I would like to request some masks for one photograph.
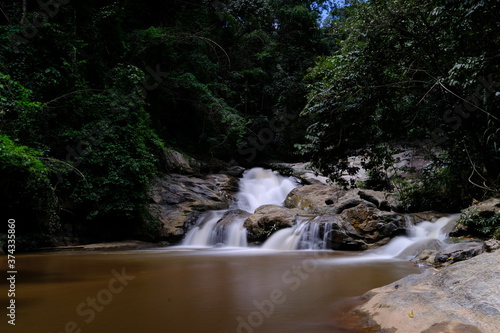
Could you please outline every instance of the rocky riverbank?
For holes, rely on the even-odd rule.
[[[491,253],[484,253],[466,261],[459,262],[441,269],[431,268],[418,275],[411,275],[384,287],[374,289],[361,297],[367,302],[354,310],[361,316],[369,319],[367,325],[377,332],[396,332],[409,333],[413,332],[430,333],[495,333],[500,332],[500,257],[500,251],[495,250]]]
[[[399,258],[412,261],[429,267],[422,274],[409,276],[387,286],[372,290],[361,297],[365,303],[355,309],[356,314],[363,317],[367,325],[377,332],[423,332],[427,333],[450,332],[500,332],[500,295],[498,288],[500,281],[500,244],[497,240],[482,241],[466,238],[456,238],[452,245],[433,239],[418,243],[399,254]],[[218,223],[222,225],[230,225],[233,220],[244,218],[249,242],[256,244],[262,243],[278,230],[289,227],[304,219],[318,225],[318,230],[326,230],[326,225],[331,226],[325,239],[330,249],[359,251],[379,248],[398,236],[405,235],[408,228],[423,221],[434,221],[444,215],[431,212],[408,214],[398,212],[397,202],[391,193],[361,189],[346,189],[328,183],[324,177],[303,170],[293,175],[300,178],[301,185],[290,192],[282,206],[264,204],[252,213],[236,209],[228,211]],[[152,191],[151,212],[162,221],[162,234],[166,239],[175,240],[181,239],[204,211],[211,209],[229,209],[233,203],[233,197],[238,189],[238,178],[243,170],[236,168],[204,177],[197,177],[172,174],[158,180]],[[457,236],[465,236],[469,234],[465,224],[454,228],[458,214],[443,231]],[[481,213],[497,213],[498,203],[496,198],[478,206]]]
[[[297,180],[303,184],[292,190],[288,195],[282,206],[274,205],[264,205],[251,212],[244,213],[234,208],[234,196],[238,189],[238,173],[243,171],[239,168],[232,168],[219,173],[201,177],[173,174],[166,175],[156,181],[151,190],[151,202],[149,206],[150,213],[161,222],[159,234],[162,240],[174,244],[180,241],[195,224],[203,213],[209,210],[234,209],[217,223],[221,226],[230,224],[234,216],[246,218],[244,225],[247,230],[247,238],[250,243],[258,244],[263,242],[278,230],[294,225],[299,221],[309,220],[310,224],[316,224],[319,230],[324,230],[328,226],[328,234],[323,238],[327,244],[326,248],[340,250],[353,250],[360,251],[379,247],[386,244],[396,236],[405,234],[408,227],[421,221],[438,219],[442,214],[427,212],[412,214],[397,213],[396,199],[389,193],[364,189],[345,189],[340,186],[314,181],[310,178]]]
[[[318,224],[318,228],[323,230],[326,225],[333,228],[325,240],[328,244],[328,248],[342,250],[365,250],[382,246],[396,236],[405,234],[406,230],[410,225],[427,220],[432,221],[443,215],[434,213],[402,214],[398,212],[396,200],[393,195],[385,192],[362,189],[347,190],[340,186],[329,184],[328,179],[308,169],[307,163],[298,163],[292,164],[276,163],[271,166],[288,175],[295,177],[300,186],[290,192],[282,206],[265,205],[249,213],[244,224],[248,232],[248,242],[257,244],[263,242],[276,231],[286,228],[306,219],[313,223]],[[234,197],[239,188],[238,179],[245,170],[237,166],[222,166],[220,173],[203,175],[199,162],[188,158],[173,150],[168,157],[170,168],[174,173],[164,175],[156,180],[150,190],[151,201],[148,207],[150,213],[160,224],[159,232],[160,240],[174,244],[180,242],[197,222],[200,216],[208,210],[234,209]],[[226,226],[235,214],[229,214],[218,223]],[[412,166],[414,158],[407,161],[403,156],[397,158]],[[363,179],[363,174],[356,175],[357,180]],[[353,161],[354,165],[360,165],[360,162]],[[238,213],[238,217],[244,216]]]

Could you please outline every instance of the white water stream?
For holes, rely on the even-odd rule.
[[[275,172],[261,168],[254,168],[244,172],[243,176],[239,183],[239,191],[236,196],[237,200],[235,209],[240,209],[252,213],[259,207],[267,204],[282,205],[287,196],[290,191],[297,187],[297,182],[292,178],[284,177]],[[190,230],[183,241],[183,245],[188,246],[212,246],[220,244],[232,247],[247,247],[247,241],[246,230],[243,226],[245,219],[238,219],[229,225],[219,225],[217,224],[229,210],[222,210],[220,211],[213,211],[203,215],[197,222],[196,226]]]
[[[260,168],[255,168],[245,172],[241,180],[235,208],[252,213],[259,207],[267,204],[282,205],[288,193],[298,185],[295,179],[284,177],[273,171]],[[237,218],[230,224],[218,222],[231,210],[210,211],[202,216],[188,233],[184,240],[182,245],[200,247],[214,246],[247,247],[247,234],[244,225],[245,218]],[[329,250],[328,236],[335,223],[317,223],[315,218],[296,217],[294,226],[275,231],[261,247],[262,249],[287,251],[292,250]],[[449,232],[459,218],[459,214],[443,217],[434,222],[425,221],[416,225],[408,224],[407,229],[408,236],[398,236],[382,247],[368,253],[379,257],[403,257],[410,252],[412,248],[418,249],[432,241],[444,244]]]
[[[442,248],[446,247],[446,242],[449,233],[453,228],[460,216],[460,214],[456,214],[440,218],[434,222],[425,221],[415,225],[410,225],[407,230],[408,236],[397,236],[384,246],[371,252],[371,253],[383,256],[392,257],[397,257],[404,259],[420,252],[433,242]]]

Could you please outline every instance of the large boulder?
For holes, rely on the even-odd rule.
[[[391,211],[396,210],[396,201],[393,196],[385,192],[369,190],[365,189],[361,190],[356,189],[346,190],[341,187],[336,185],[314,184],[296,188],[290,192],[285,201],[285,207],[292,208],[297,208],[307,212],[321,215],[328,214],[339,214],[346,209],[354,207],[361,204],[368,207],[372,207],[387,211]]]
[[[352,249],[363,250],[384,245],[394,236],[405,234],[408,222],[403,215],[393,212],[396,208],[396,201],[390,194],[378,191],[353,189],[346,190],[339,186],[320,184],[313,184],[296,188],[290,192],[285,201],[285,207],[302,210],[307,214],[313,214],[321,216],[325,219],[339,219],[335,217],[340,215],[342,223],[336,223],[335,230],[335,241],[331,242],[333,249]],[[342,239],[346,240],[344,245],[338,241]]]
[[[357,311],[369,316],[372,323],[372,327],[385,332],[424,332],[429,333],[452,332],[460,332],[495,333],[500,332],[500,292],[498,287],[500,279],[500,250],[492,253],[485,253],[468,260],[456,263],[440,270],[430,269],[421,274],[408,276],[385,287],[375,289],[362,296],[367,302],[357,308]]]
[[[205,178],[189,177],[184,175],[174,174],[162,176],[155,180],[150,190],[151,201],[148,208],[153,217],[161,222],[159,234],[162,239],[174,242],[179,241],[185,234],[188,228],[195,223],[200,214],[208,210],[218,210],[228,208],[232,198],[231,194],[237,190],[237,180],[230,176],[223,174],[211,175]]]
[[[357,191],[357,195],[362,199],[369,202],[373,203],[376,207],[380,209],[380,210],[393,211],[397,210],[397,202],[395,198],[390,194],[386,192],[366,189],[361,190]]]
[[[479,216],[484,217],[488,217],[492,216],[496,214],[500,214],[500,198],[490,198],[490,199],[480,202],[479,202],[472,206],[474,209],[478,211]]]
[[[361,203],[353,207],[343,210],[340,216],[348,223],[352,226],[355,231],[354,237],[362,240],[367,244],[367,248],[372,248],[384,245],[390,241],[390,239],[396,236],[406,234],[407,223],[403,215],[393,212],[382,211],[368,204]]]
[[[175,150],[171,149],[164,149],[164,155],[167,167],[170,172],[176,172],[186,174],[190,174],[194,173],[193,165],[197,166],[197,162],[193,159]]]
[[[324,216],[319,216],[310,221],[310,223],[314,223],[318,225],[317,229],[325,242],[325,248],[334,250],[357,251],[366,250],[368,247],[366,243],[352,225],[345,219],[338,215],[322,215]]]
[[[319,184],[314,184],[298,187],[296,188],[289,193],[285,201],[285,207],[290,208],[296,208],[304,211],[307,213],[321,215],[333,213],[335,209],[334,204],[337,204],[340,198],[344,197],[346,190],[339,186]]]
[[[247,229],[248,242],[263,242],[273,233],[278,230],[288,227],[290,227],[295,223],[297,215],[302,213],[297,209],[289,209],[284,207],[273,205],[264,205],[256,209],[255,213],[248,217],[244,224]]]

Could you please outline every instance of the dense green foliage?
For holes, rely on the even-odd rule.
[[[463,211],[463,214],[458,222],[466,227],[473,232],[473,235],[483,237],[493,237],[500,240],[500,214],[495,214],[490,211],[479,211],[474,205]]]
[[[499,136],[500,68],[499,2],[494,0],[348,1],[339,7],[336,1],[287,0],[203,0],[137,1],[133,0],[45,1],[0,1],[0,196],[2,220],[17,215],[21,232],[68,234],[105,238],[156,233],[146,210],[150,182],[160,173],[169,171],[164,148],[173,148],[202,160],[221,159],[251,165],[262,160],[298,158],[297,151],[336,182],[344,172],[355,173],[347,161],[347,156],[362,155],[370,177],[362,186],[399,190],[402,207],[408,211],[425,209],[454,210],[467,206],[473,199],[499,194],[500,147]],[[390,178],[385,173],[393,164],[393,153],[405,146],[414,148],[431,160],[418,181]],[[328,23],[320,25],[320,16],[330,12]]]
[[[171,147],[206,160],[216,158],[251,163],[268,156],[291,157],[293,148],[305,127],[300,121],[289,122],[305,106],[305,84],[302,79],[318,54],[327,55],[331,44],[319,28],[318,19],[324,1],[293,0],[153,1],[112,0],[98,1],[0,1],[0,198],[3,220],[15,216],[19,221],[19,232],[50,233],[66,230],[81,237],[100,238],[136,236],[150,218],[144,209],[151,180],[159,173],[168,171],[164,149]],[[272,133],[272,138],[257,137],[260,129],[269,127],[273,119],[289,124]]]
[[[402,204],[409,210],[434,209],[455,211],[468,205],[472,200],[499,194],[500,144],[498,137],[500,125],[500,85],[500,36],[497,31],[500,17],[500,2],[484,0],[457,1],[449,0],[401,1],[369,1],[353,1],[334,15],[331,24],[332,35],[337,36],[340,49],[332,56],[322,57],[308,75],[309,84],[309,102],[302,114],[311,121],[307,134],[307,143],[299,145],[300,150],[312,159],[320,171],[331,174],[333,179],[338,181],[343,172],[357,172],[349,168],[346,157],[359,154],[366,156],[366,166],[376,178],[381,179],[380,173],[392,164],[389,147],[413,147],[432,161],[419,181],[400,184]]]

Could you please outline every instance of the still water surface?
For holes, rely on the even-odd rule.
[[[361,259],[358,254],[339,252],[290,251],[285,252],[243,249],[192,249],[171,248],[127,251],[60,252],[17,255],[16,326],[7,325],[5,305],[8,301],[6,280],[2,278],[0,300],[2,307],[2,332],[45,332],[50,333],[71,332],[108,333],[112,332],[129,333],[147,332],[188,333],[318,333],[364,332],[345,323],[342,312],[352,299],[373,288],[390,283],[409,274],[418,272],[418,268],[408,262],[385,259]],[[1,267],[6,267],[7,257],[1,257]]]

